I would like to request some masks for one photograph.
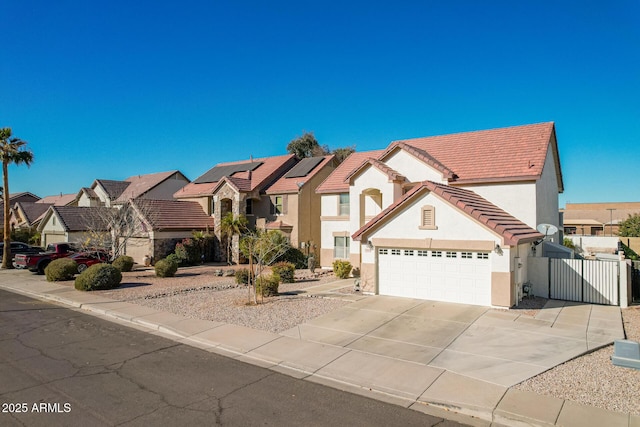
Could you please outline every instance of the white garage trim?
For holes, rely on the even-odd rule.
[[[484,251],[454,250],[432,250],[409,248],[378,248],[377,255],[379,294],[386,295],[460,303],[491,306],[491,253]]]

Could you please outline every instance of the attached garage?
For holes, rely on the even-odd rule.
[[[457,303],[491,306],[491,265],[490,254],[486,252],[431,250],[404,248],[382,248],[377,249],[378,263],[378,274],[379,294]]]

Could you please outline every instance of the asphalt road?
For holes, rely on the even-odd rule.
[[[5,426],[121,426],[227,425],[232,426],[274,425],[317,426],[456,426],[460,424],[298,379],[211,353],[73,310],[0,290],[0,425]]]

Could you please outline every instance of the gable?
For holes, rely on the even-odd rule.
[[[414,199],[395,215],[367,235],[367,239],[376,238],[411,239],[463,240],[496,241],[502,241],[502,237],[471,218],[467,214],[448,203],[432,192],[424,192],[421,196]],[[433,227],[424,227],[422,223],[425,211],[433,215]]]
[[[503,243],[507,245],[513,245],[535,241],[543,237],[540,233],[472,191],[446,185],[425,181],[416,186],[353,234],[353,240],[361,240],[376,230],[393,221],[416,201],[422,198],[425,193],[431,193],[486,229],[503,239]],[[422,218],[422,209],[417,217]],[[439,214],[435,213],[437,219]],[[436,228],[438,227],[436,219]]]
[[[448,181],[442,171],[431,165],[405,150],[398,148],[390,153],[384,158],[384,162],[390,167],[406,176],[409,182],[418,182],[426,180],[445,183]]]

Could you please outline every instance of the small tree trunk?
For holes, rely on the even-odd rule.
[[[14,268],[11,262],[11,249],[10,245],[11,239],[10,220],[9,216],[10,212],[10,196],[8,184],[8,161],[3,161],[2,169],[3,173],[3,181],[4,219],[4,234],[3,238],[4,242],[4,248],[1,268],[6,269]]]

